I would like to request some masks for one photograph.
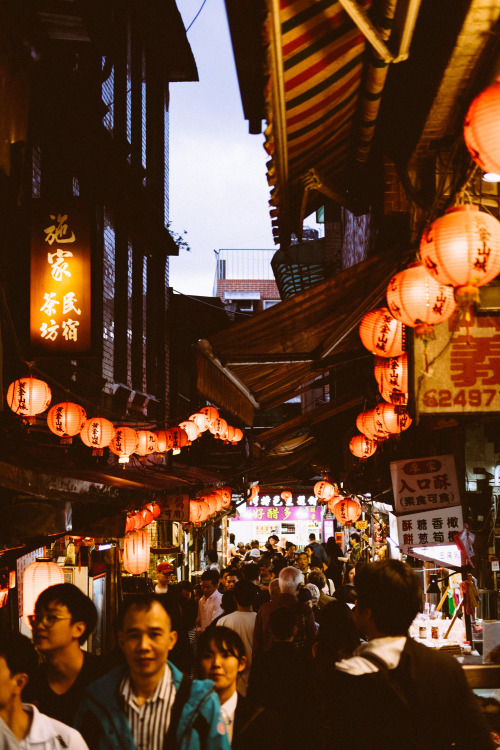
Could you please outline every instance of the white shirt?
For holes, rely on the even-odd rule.
[[[236,690],[231,697],[223,704],[221,706],[221,714],[224,720],[228,737],[230,744],[232,744],[234,725],[234,719],[238,698],[238,693]]]
[[[170,723],[170,716],[176,693],[175,687],[173,683],[171,670],[167,664],[163,676],[152,695],[141,705],[137,704],[135,695],[128,674],[121,682],[119,692],[124,698],[124,710],[130,725],[131,731],[138,750],[162,750],[164,745],[164,739]]]
[[[198,605],[198,617],[200,625],[200,631],[203,632],[212,622],[215,618],[224,614],[223,610],[221,606],[222,594],[217,590],[207,598],[204,594],[200,599]]]
[[[245,647],[247,662],[244,671],[238,674],[237,683],[237,690],[242,696],[246,696],[252,659],[252,653],[253,637],[257,613],[236,611],[219,619],[217,625],[228,627],[239,634]]]
[[[8,737],[10,742],[5,746],[12,749],[17,748],[24,750],[62,750],[66,748],[70,750],[89,750],[87,745],[79,732],[57,720],[40,713],[34,705],[28,704],[23,704],[23,709],[31,715],[31,723],[28,733],[24,739],[19,741],[4,722],[0,719],[3,725],[1,736]]]
[[[360,644],[351,658],[342,660],[336,663],[335,667],[339,670],[356,676],[375,672],[379,671],[378,666],[372,661],[363,657],[363,653],[372,653],[385,662],[389,670],[395,669],[398,665],[407,640],[405,636],[389,636],[387,637],[375,638],[368,642]]]

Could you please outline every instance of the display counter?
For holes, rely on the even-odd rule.
[[[474,689],[500,689],[500,664],[482,664],[482,656],[466,655],[456,657],[458,661],[462,664],[469,685]]]

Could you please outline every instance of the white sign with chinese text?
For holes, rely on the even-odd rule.
[[[458,326],[453,315],[447,322],[434,326],[434,338],[426,341],[415,336],[414,350],[415,376],[415,405],[418,413],[449,413],[494,412],[500,411],[500,316],[485,316],[477,317],[468,324],[463,319]]]
[[[454,458],[452,455],[441,456],[412,459],[391,462],[390,466],[395,504],[395,514],[408,513],[432,509],[456,506],[460,504],[460,495],[457,481]]]
[[[399,545],[404,553],[411,554],[412,547],[425,547],[449,545],[454,544],[454,536],[463,529],[463,515],[461,506],[450,508],[444,508],[403,516],[399,516],[397,520]]]

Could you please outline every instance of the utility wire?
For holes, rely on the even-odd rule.
[[[198,11],[189,25],[186,29],[186,33],[188,32],[193,25],[202,11],[205,5],[207,0],[203,0],[203,2]]]

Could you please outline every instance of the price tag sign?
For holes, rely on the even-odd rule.
[[[490,563],[491,561],[491,570],[495,572],[500,570],[500,561],[497,559],[499,558],[491,558]]]

